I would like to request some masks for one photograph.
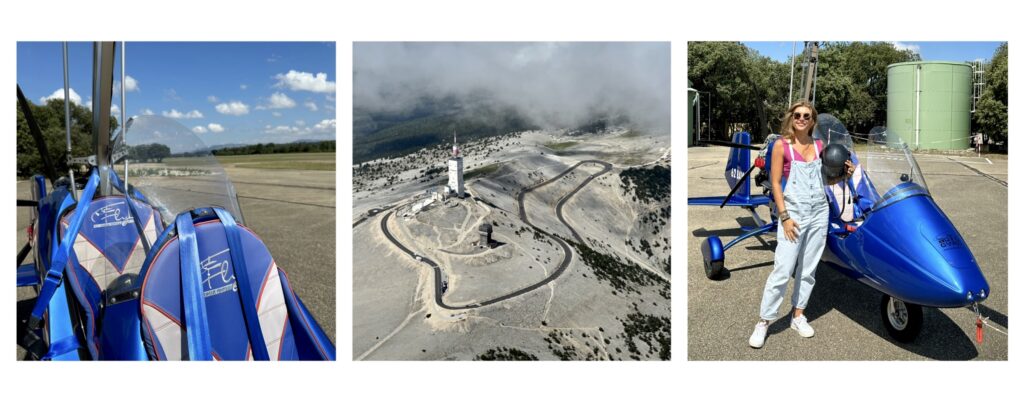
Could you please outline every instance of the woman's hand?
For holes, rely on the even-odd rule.
[[[785,236],[790,242],[795,242],[799,236],[798,224],[791,218],[783,222],[783,227]]]
[[[852,176],[855,170],[855,166],[853,164],[851,160],[847,160],[845,163],[847,170],[847,177],[848,177]]]

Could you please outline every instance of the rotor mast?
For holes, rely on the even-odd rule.
[[[802,89],[801,99],[812,103],[813,104],[815,100],[816,88],[817,66],[819,47],[819,42],[815,41],[805,42],[805,49],[804,70],[805,74]]]
[[[96,166],[100,179],[99,194],[104,196],[112,194],[112,187],[110,178],[111,164],[110,132],[111,126],[111,109],[113,86],[115,55],[115,42],[95,42],[93,46],[93,106],[92,110],[93,116],[93,143]]]

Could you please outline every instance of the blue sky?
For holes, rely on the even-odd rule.
[[[335,43],[255,42],[226,43],[206,42],[179,43],[169,42],[128,42],[126,56],[126,110],[128,116],[151,114],[169,116],[196,132],[208,145],[336,139],[335,97],[336,61]],[[58,97],[63,98],[62,44],[49,42],[20,42],[17,47],[17,81],[28,99],[39,104],[59,90]],[[82,105],[91,104],[92,43],[69,43],[70,85]],[[119,43],[115,79],[120,84],[120,47]],[[120,105],[119,91],[115,90],[114,103]]]
[[[979,59],[989,60],[1001,42],[894,42],[898,49],[908,48],[921,55],[922,59],[926,61],[971,61]],[[789,57],[793,52],[793,42],[741,42],[746,46],[755,50],[762,55],[781,62],[787,62]],[[803,42],[796,42],[796,51],[800,52],[803,48]]]

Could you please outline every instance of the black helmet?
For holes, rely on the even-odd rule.
[[[845,163],[850,159],[850,153],[848,149],[842,145],[834,143],[826,146],[821,154],[822,162],[822,170],[823,174],[827,180],[832,181],[837,180],[846,175],[846,167]]]

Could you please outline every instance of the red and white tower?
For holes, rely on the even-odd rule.
[[[448,160],[449,176],[448,187],[452,194],[460,198],[465,196],[463,173],[463,161],[457,143],[457,136],[455,134],[452,149],[452,157]]]

